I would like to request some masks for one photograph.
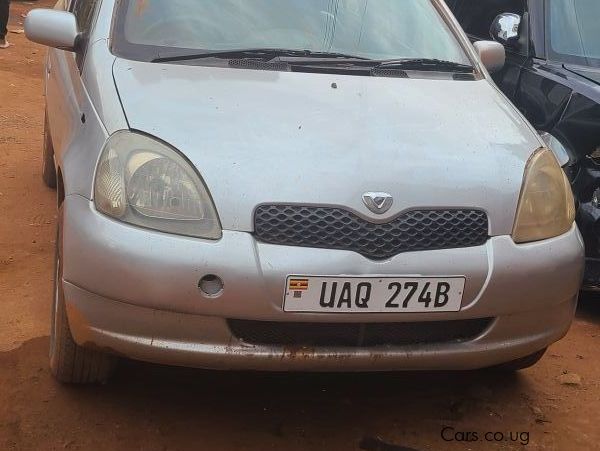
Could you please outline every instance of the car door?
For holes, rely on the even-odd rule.
[[[91,32],[99,0],[61,0],[56,4],[55,8],[69,11],[76,15],[78,27],[81,37],[78,52],[72,52],[55,49],[50,49],[48,54],[46,68],[46,105],[49,130],[52,139],[56,160],[60,162],[62,153],[67,149],[82,119],[82,105],[86,95],[81,75],[84,68],[86,50],[88,46],[88,38]]]
[[[529,17],[527,5],[527,0],[447,0],[448,5],[452,10],[463,28],[473,42],[480,40],[491,40],[490,30],[495,18],[501,13],[510,13],[517,14],[522,17],[520,32],[523,38],[513,45],[506,47],[506,63],[503,69],[492,76],[507,97],[514,100],[517,90],[522,69],[527,63],[530,57],[529,35]]]
[[[514,100],[522,112],[533,125],[540,131],[553,133],[555,125],[559,122],[571,97],[572,91],[569,85],[562,63],[558,61],[552,61],[547,58],[546,49],[546,2],[542,0],[530,0],[532,40],[534,44],[535,51],[531,58],[523,68],[516,96]]]

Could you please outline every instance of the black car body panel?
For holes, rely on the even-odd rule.
[[[518,43],[506,45],[507,55],[506,67],[493,77],[500,88],[515,104],[538,131],[548,133],[560,142],[570,156],[565,170],[571,181],[578,204],[577,221],[586,245],[587,263],[584,288],[600,288],[600,68],[597,60],[590,60],[588,64],[574,63],[570,57],[563,58],[549,51],[549,5],[552,0],[445,0],[473,41],[491,39],[490,28],[495,18],[501,13],[514,13],[522,17]],[[600,40],[600,30],[596,39]]]
[[[568,70],[574,73],[584,77],[596,84],[600,84],[600,69],[584,67],[579,66],[565,65],[564,67]]]

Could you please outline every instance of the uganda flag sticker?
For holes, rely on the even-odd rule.
[[[288,289],[289,291],[294,293],[294,298],[302,298],[302,292],[308,290],[309,284],[309,280],[307,279],[293,278],[289,280]]]

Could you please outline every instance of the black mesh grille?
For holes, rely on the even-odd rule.
[[[384,68],[375,68],[370,71],[372,76],[382,77],[401,78],[408,78],[407,74],[404,70]]]
[[[476,74],[470,73],[457,73],[453,75],[453,79],[459,81],[472,81],[476,80],[475,75]]]
[[[363,347],[394,346],[441,343],[468,341],[483,333],[492,321],[488,318],[467,320],[405,323],[302,323],[270,322],[243,320],[228,320],[229,327],[233,335],[246,343],[260,345],[293,346],[320,347],[324,346],[345,347]]]
[[[288,63],[284,62],[269,62],[257,60],[247,59],[233,59],[228,61],[228,65],[233,68],[244,69],[260,70],[267,71],[288,71],[289,67]]]
[[[386,223],[378,224],[367,221],[348,211],[338,208],[283,205],[264,205],[258,207],[255,216],[255,234],[258,240],[268,243],[284,245],[349,250],[357,252],[371,259],[381,259],[388,258],[403,252],[477,246],[485,243],[488,238],[488,218],[484,211],[460,209],[411,211],[403,214]]]

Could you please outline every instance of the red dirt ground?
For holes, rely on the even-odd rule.
[[[484,433],[529,433],[528,450],[600,450],[600,299],[585,298],[569,336],[552,347],[537,367],[509,377],[488,372],[426,374],[334,375],[223,373],[153,366],[127,361],[111,385],[88,388],[71,388],[58,385],[50,376],[47,364],[56,193],[44,187],[39,176],[43,121],[42,68],[45,50],[26,41],[21,33],[8,34],[15,46],[0,52],[0,294],[0,449],[26,450],[65,449],[142,450],[204,449],[209,450],[337,450],[398,451],[409,448],[420,450],[451,450],[524,449],[525,434],[514,441],[486,442]],[[444,426],[455,427],[455,431],[476,432],[480,440],[473,442],[446,442],[439,436]],[[13,1],[11,30],[22,28],[20,15],[36,3]],[[581,377],[580,385],[562,385],[559,379],[563,373],[575,373]]]

